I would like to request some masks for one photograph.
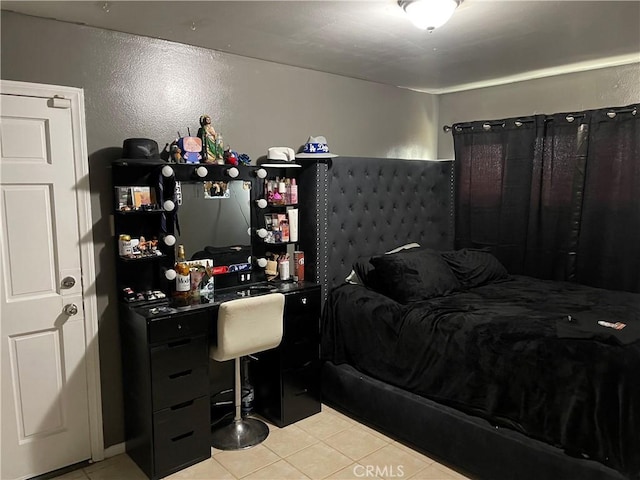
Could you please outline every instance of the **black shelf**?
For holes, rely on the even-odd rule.
[[[265,206],[265,209],[279,209],[289,207],[296,208],[300,205],[297,203],[293,204],[268,204],[266,208]]]
[[[147,255],[143,256],[131,257],[117,256],[121,261],[127,263],[133,263],[149,261],[158,260],[165,258],[168,256],[162,253],[161,255]]]
[[[115,210],[115,213],[121,215],[133,215],[148,214],[167,213],[171,213],[162,209],[156,208],[158,209],[148,209],[126,210]]]

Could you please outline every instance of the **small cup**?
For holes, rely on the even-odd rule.
[[[279,267],[280,279],[284,281],[289,280],[290,276],[289,260],[285,260],[279,262]]]

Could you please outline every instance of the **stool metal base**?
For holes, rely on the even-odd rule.
[[[211,433],[211,446],[221,450],[237,450],[246,449],[258,445],[266,439],[269,433],[268,426],[262,421],[252,418],[233,419],[230,424],[216,429]]]

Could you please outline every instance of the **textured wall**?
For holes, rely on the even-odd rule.
[[[453,158],[453,142],[451,133],[444,133],[441,127],[458,122],[499,119],[536,114],[549,114],[619,106],[640,102],[640,63],[563,75],[449,94],[439,96],[438,158],[444,159]]]
[[[110,446],[124,440],[119,344],[114,273],[114,259],[109,222],[111,200],[109,162],[119,156],[123,139],[133,137],[153,138],[163,147],[165,142],[173,140],[178,130],[185,135],[188,126],[195,135],[201,113],[210,113],[215,127],[235,150],[247,153],[255,160],[271,146],[289,146],[297,149],[311,135],[326,135],[332,152],[344,155],[422,159],[434,159],[436,154],[437,97],[368,82],[231,55],[185,45],[27,16],[3,11],[1,17],[1,71],[3,79],[80,87],[84,89],[85,97],[97,278],[105,446]]]

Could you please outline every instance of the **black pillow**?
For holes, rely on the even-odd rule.
[[[508,273],[505,267],[500,263],[498,259],[488,252],[479,250],[465,248],[460,250],[446,252],[442,252],[442,256],[464,289],[471,288],[483,285],[508,278]]]
[[[369,262],[372,257],[368,256],[366,257],[361,257],[356,260],[353,265],[353,269],[361,283],[366,286],[373,288],[370,284],[374,280],[372,274],[374,270],[374,266]]]
[[[445,295],[459,288],[460,284],[445,261],[438,252],[427,249],[401,251],[392,255],[373,256],[369,262],[376,268],[370,276],[374,276],[375,280],[371,287],[380,293],[384,294],[401,303],[407,303]]]

